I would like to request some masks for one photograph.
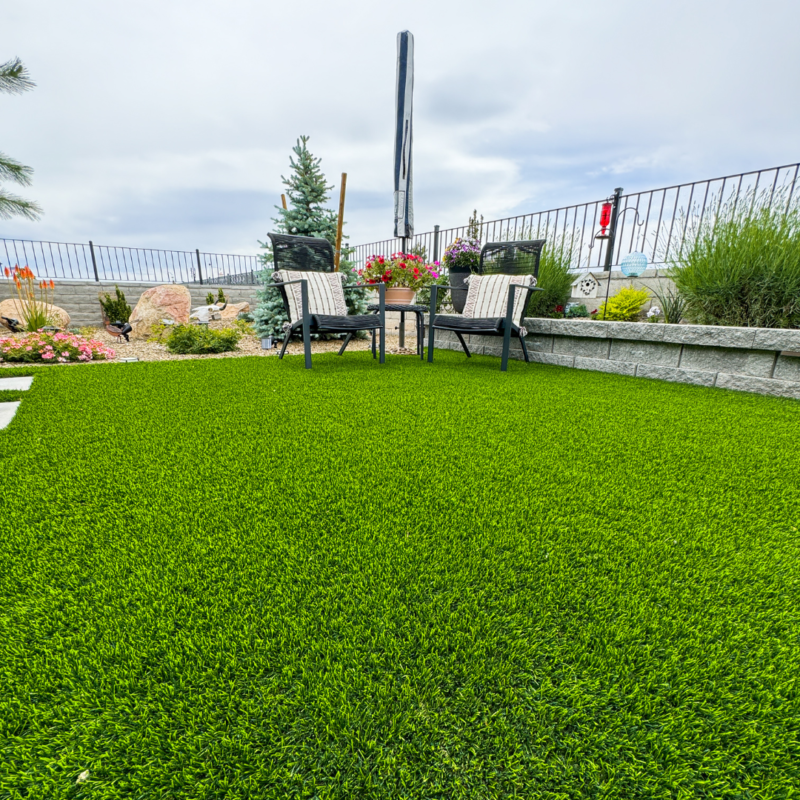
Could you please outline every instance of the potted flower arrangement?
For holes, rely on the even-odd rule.
[[[473,237],[460,237],[447,247],[441,263],[449,270],[449,281],[452,286],[460,288],[452,290],[452,301],[455,311],[460,314],[463,310],[467,298],[466,279],[479,266],[481,248],[480,239]]]
[[[439,277],[438,264],[426,264],[421,256],[399,252],[387,257],[373,255],[367,259],[365,268],[358,272],[359,278],[366,284],[385,284],[386,288],[385,299],[387,304],[413,305],[416,292],[421,289],[432,284]]]

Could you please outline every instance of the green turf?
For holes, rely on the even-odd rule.
[[[0,798],[791,798],[800,786],[798,671],[800,664],[800,402],[516,362],[502,375],[496,359],[441,352],[433,365],[391,355],[382,368],[365,353],[314,357],[314,370],[304,371],[300,357],[93,365],[39,370],[13,421],[0,437]]]

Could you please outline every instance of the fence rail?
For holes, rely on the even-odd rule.
[[[3,266],[28,265],[38,278],[101,281],[128,281],[162,283],[257,284],[261,265],[258,256],[165,250],[99,245],[92,243],[67,243],[0,238],[0,262]]]
[[[611,267],[618,265],[624,256],[633,251],[644,252],[652,266],[658,267],[668,262],[683,245],[688,225],[718,213],[725,203],[736,203],[743,198],[754,198],[760,193],[766,195],[770,206],[774,202],[791,202],[797,182],[800,163],[787,165],[622,195],[619,207],[619,218]],[[595,201],[479,223],[481,242],[546,238],[550,244],[570,248],[573,270],[604,269],[607,241],[594,239],[599,227],[600,208],[607,198]],[[455,239],[467,235],[467,226],[439,230],[437,225],[434,230],[415,235],[411,247],[424,251],[426,259],[437,260]],[[403,243],[399,238],[357,245],[351,258],[360,266],[372,255],[388,255],[401,249]]]

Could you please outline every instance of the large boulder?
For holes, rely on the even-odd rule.
[[[191,307],[191,296],[188,288],[182,285],[169,284],[154,287],[145,291],[140,298],[131,315],[129,322],[132,327],[131,337],[135,339],[143,339],[151,335],[154,325],[161,324],[163,320],[170,320],[176,324],[188,324]]]
[[[235,321],[240,313],[248,313],[250,310],[250,306],[248,302],[243,302],[236,304],[228,303],[225,309],[220,312],[220,317],[221,321]]]
[[[24,309],[28,304],[26,300],[21,304],[18,299],[9,298],[0,302],[0,316],[16,319],[24,326]],[[70,316],[63,308],[53,305],[40,302],[39,306],[44,308],[50,317],[50,324],[56,327],[63,329],[68,328],[70,321]]]

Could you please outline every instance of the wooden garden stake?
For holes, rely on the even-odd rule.
[[[287,203],[285,194],[281,194],[282,205],[284,210],[287,210]]]
[[[340,196],[340,203],[337,230],[335,254],[335,271],[339,272],[339,267],[341,255],[342,234],[343,226],[343,220],[345,200],[346,183],[347,173],[342,173]]]

